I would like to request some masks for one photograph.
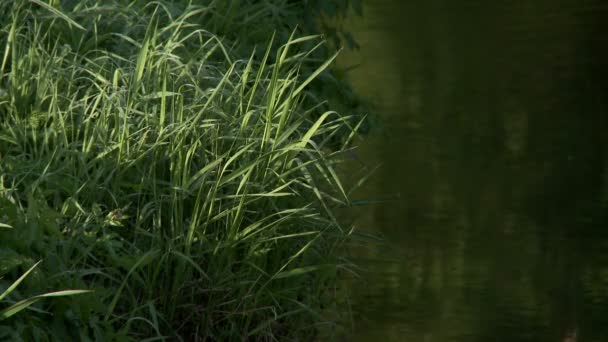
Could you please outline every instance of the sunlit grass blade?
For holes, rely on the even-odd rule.
[[[17,287],[36,267],[43,261],[39,261],[31,267],[15,281],[1,294],[0,295],[0,300],[4,299],[4,298],[17,288]]]

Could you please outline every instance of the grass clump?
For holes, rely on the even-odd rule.
[[[2,2],[0,10],[9,14],[2,18],[0,81],[0,224],[14,228],[0,230],[0,273],[7,281],[31,267],[38,258],[46,261],[24,281],[23,291],[13,291],[12,301],[53,289],[87,289],[95,292],[34,304],[25,311],[0,323],[0,339],[49,341],[54,340],[309,340],[332,327],[339,314],[333,289],[340,271],[350,266],[337,253],[348,236],[332,213],[332,208],[348,204],[348,198],[334,167],[353,133],[349,118],[329,110],[312,116],[317,108],[303,105],[310,102],[309,84],[334,60],[317,61],[310,56],[323,44],[314,36],[294,37],[280,43],[268,36],[268,48],[250,52],[247,57],[235,52],[234,42],[207,30],[202,23],[214,6],[176,6],[174,2],[14,1]],[[343,145],[336,147],[334,138],[340,133]]]

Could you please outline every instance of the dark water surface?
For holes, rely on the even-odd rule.
[[[349,75],[359,91],[377,104],[383,121],[357,153],[367,166],[381,164],[372,181],[357,194],[358,198],[385,199],[381,203],[357,210],[357,229],[384,233],[388,245],[363,246],[357,253],[370,273],[353,285],[354,341],[608,341],[608,7],[604,0],[544,0],[525,1],[503,0],[368,0],[363,17],[348,24],[361,46],[360,52],[343,55],[341,65],[362,64]]]

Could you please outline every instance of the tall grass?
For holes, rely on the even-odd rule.
[[[191,6],[179,12],[168,2],[77,2],[66,11],[57,1],[4,1],[0,9],[8,14],[2,21],[0,81],[0,224],[15,227],[0,231],[0,275],[15,276],[42,258],[44,267],[31,274],[25,291],[13,293],[15,301],[35,291],[64,288],[90,289],[95,292],[33,305],[23,313],[1,323],[0,338],[43,341],[58,340],[307,340],[332,331],[340,312],[333,289],[340,272],[351,267],[338,253],[349,234],[334,217],[332,209],[349,203],[335,166],[354,133],[350,118],[331,111],[312,116],[313,108],[304,107],[311,82],[334,60],[317,61],[309,57],[322,43],[316,36],[294,37],[279,43],[269,35],[267,46],[243,58],[226,39],[212,34],[201,21],[213,7]],[[327,145],[339,133],[344,146]]]

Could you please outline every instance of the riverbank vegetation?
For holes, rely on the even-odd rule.
[[[333,208],[348,205],[348,190],[343,186],[336,168],[362,121],[357,115],[333,111],[322,97],[332,76],[327,71],[335,56],[318,36],[304,35],[306,29],[294,30],[281,13],[300,8],[283,1],[203,1],[199,4],[182,1],[67,1],[17,0],[2,2],[0,25],[0,242],[0,293],[10,287],[12,292],[1,302],[0,310],[39,293],[78,289],[92,292],[59,292],[78,295],[46,298],[0,322],[0,339],[36,341],[285,340],[308,340],[336,333],[344,309],[338,306],[337,278],[352,267],[340,254],[350,232],[334,217]],[[9,286],[27,271],[27,275],[16,289]],[[335,81],[332,87],[349,91]]]

